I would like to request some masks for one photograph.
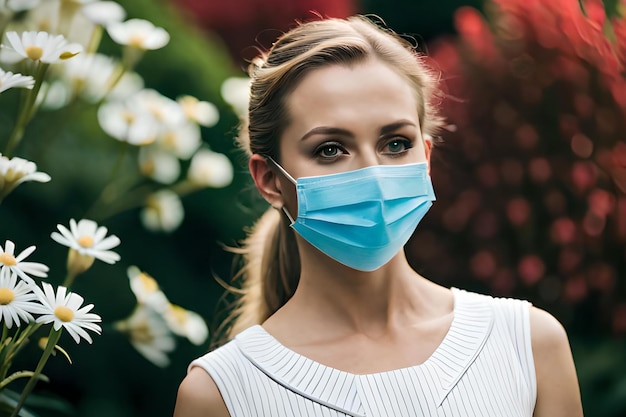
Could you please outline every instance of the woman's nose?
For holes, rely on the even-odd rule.
[[[381,163],[379,156],[375,150],[367,148],[369,149],[361,149],[359,153],[358,162],[357,161],[358,167],[356,168],[364,168],[372,166],[380,165]]]

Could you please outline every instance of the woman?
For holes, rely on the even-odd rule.
[[[429,174],[430,139],[441,123],[432,104],[436,81],[409,43],[360,16],[345,20],[329,19],[304,23],[281,37],[253,66],[248,126],[242,130],[241,141],[250,155],[249,168],[256,187],[271,206],[247,241],[246,294],[237,313],[233,340],[193,362],[179,390],[174,417],[313,416],[582,416],[577,379],[567,337],[561,325],[550,315],[520,300],[500,299],[442,287],[417,274],[408,263],[402,248],[434,200]]]

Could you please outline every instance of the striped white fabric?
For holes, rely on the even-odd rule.
[[[288,349],[277,341],[260,326],[254,326],[241,333],[232,341],[192,362],[190,367],[199,366],[206,370],[216,382],[232,417],[311,417],[315,416],[392,417],[471,417],[532,417],[536,396],[536,380],[530,341],[529,314],[529,302],[519,300],[495,298],[453,289],[455,296],[454,317],[449,331],[436,351],[422,364],[406,368],[367,375],[356,375],[325,366]]]

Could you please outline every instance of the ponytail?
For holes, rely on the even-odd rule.
[[[228,320],[232,325],[227,332],[229,338],[250,326],[261,323],[285,304],[294,293],[298,283],[300,274],[300,261],[294,233],[289,226],[288,218],[280,211],[270,207],[255,224],[240,248],[234,251],[242,255],[244,265],[237,275],[243,279],[240,297]]]

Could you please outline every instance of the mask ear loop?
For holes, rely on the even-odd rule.
[[[290,181],[295,185],[297,185],[297,181],[279,164],[271,157],[269,156],[265,156],[266,160],[270,162],[275,167]],[[294,225],[295,221],[294,219],[287,210],[284,205],[281,208],[286,215],[290,221],[290,225]]]

